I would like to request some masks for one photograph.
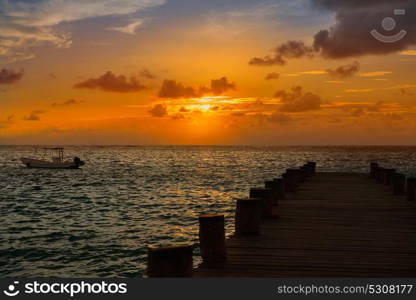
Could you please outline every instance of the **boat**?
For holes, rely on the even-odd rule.
[[[20,161],[29,168],[36,168],[59,169],[77,169],[86,163],[79,158],[80,157],[76,157],[71,160],[64,160],[64,148],[57,147],[55,148],[42,148],[47,152],[49,151],[53,153],[51,160],[39,159],[22,157]]]

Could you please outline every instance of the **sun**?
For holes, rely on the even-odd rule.
[[[196,106],[200,109],[198,110],[204,111],[205,111],[205,112],[210,110],[211,109],[211,105],[207,104],[203,105],[198,105]]]

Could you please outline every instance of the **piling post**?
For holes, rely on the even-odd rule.
[[[311,176],[312,175],[312,171],[313,171],[310,165],[306,164],[304,164],[303,167],[307,172],[307,177]]]
[[[161,247],[159,248],[149,247],[148,250],[147,273],[148,277],[168,277],[172,278],[177,277],[192,277],[193,273],[193,245],[177,245],[179,246]]]
[[[280,200],[285,200],[286,198],[285,184],[285,180],[282,178],[276,178],[274,179],[277,192],[277,199]]]
[[[377,170],[379,166],[377,162],[371,162],[370,165],[370,173],[371,177],[375,177],[374,178],[376,177]]]
[[[402,195],[406,192],[405,191],[406,178],[404,174],[395,174],[393,177],[393,189],[394,195]]]
[[[255,199],[248,198],[244,199],[238,199],[236,203],[235,224],[235,233],[238,235],[255,235],[260,234],[260,222],[262,213],[263,199]]]
[[[272,189],[268,188],[254,188],[250,189],[249,197],[252,198],[262,199],[263,200],[262,207],[262,213],[261,217],[265,218],[270,217],[274,217],[273,212],[273,198]]]
[[[384,185],[391,185],[392,183],[393,178],[395,173],[396,173],[396,170],[394,169],[385,169],[384,172],[384,179],[383,177],[384,181]]]
[[[308,162],[307,163],[307,164],[311,169],[312,174],[315,174],[316,172],[316,162],[312,162],[310,161]]]
[[[199,217],[199,240],[201,256],[204,262],[208,264],[220,262],[224,262],[226,259],[225,234],[225,220],[224,215],[207,214],[209,215],[203,215]]]
[[[384,182],[384,178],[385,168],[381,167],[380,166],[377,170],[377,174],[376,178],[379,183],[383,183]]]
[[[285,181],[285,188],[287,192],[296,192],[297,182],[296,174],[297,170],[293,169],[287,169],[285,174],[281,175],[284,177]]]
[[[416,188],[416,178],[409,178],[407,179],[407,183],[406,196],[407,200],[412,201],[414,201],[416,197],[415,198]]]
[[[302,182],[305,182],[307,179],[309,171],[308,169],[309,169],[308,167],[304,165],[305,166],[301,166],[300,168],[302,180]]]
[[[266,181],[265,184],[265,188],[273,190],[272,191],[272,204],[274,205],[278,205],[278,200],[279,200],[277,187],[277,183],[273,180],[274,181]]]

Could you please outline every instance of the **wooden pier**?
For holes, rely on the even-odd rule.
[[[217,220],[210,233],[206,223],[208,217],[204,219],[204,231],[201,246],[208,255],[201,266],[192,272],[194,277],[412,277],[416,276],[416,203],[414,199],[415,179],[408,178],[407,189],[404,175],[396,174],[394,170],[382,168],[372,164],[370,174],[338,173],[323,173],[297,172],[292,176],[284,176],[286,183],[285,188],[293,192],[286,192],[284,196],[271,193],[274,203],[269,213],[264,214],[267,200],[263,199],[263,213],[259,210],[260,219],[253,215],[255,202],[253,198],[241,202],[248,207],[244,213],[244,205],[237,209],[241,210],[235,217],[259,222],[257,233],[252,223],[244,234],[245,221],[241,223],[243,227],[238,234],[234,234],[223,243],[223,229],[218,227],[218,216],[211,216]],[[215,260],[216,253],[221,253],[221,259]]]

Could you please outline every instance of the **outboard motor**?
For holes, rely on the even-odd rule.
[[[85,165],[85,162],[80,159],[79,157],[75,157],[73,160],[75,164],[77,167]]]

